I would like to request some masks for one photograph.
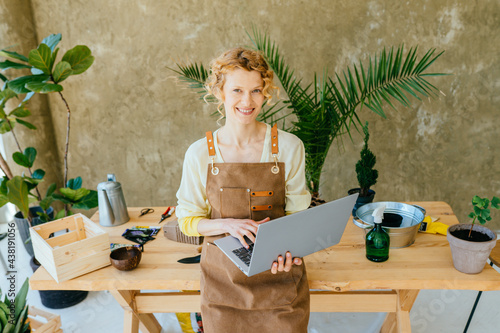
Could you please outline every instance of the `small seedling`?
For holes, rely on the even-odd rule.
[[[476,195],[472,198],[472,203],[474,211],[469,213],[468,217],[473,219],[471,228],[468,237],[470,238],[473,227],[476,220],[483,225],[492,219],[490,215],[491,212],[489,208],[491,202],[491,207],[496,209],[500,209],[500,199],[494,195],[491,201],[486,198],[482,198]]]

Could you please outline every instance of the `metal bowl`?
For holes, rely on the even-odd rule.
[[[354,224],[365,230],[365,234],[369,232],[374,226],[374,220],[372,215],[374,210],[382,205],[386,206],[384,212],[385,214],[390,213],[398,215],[402,217],[401,224],[397,227],[391,227],[383,226],[390,236],[390,248],[401,248],[409,246],[414,243],[417,233],[424,218],[426,213],[425,209],[419,206],[396,202],[374,202],[359,207],[353,219]]]

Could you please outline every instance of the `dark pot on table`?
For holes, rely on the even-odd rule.
[[[373,202],[374,198],[376,192],[370,189],[368,192],[370,194],[367,196],[361,197],[363,196],[358,196],[356,202],[352,211],[352,215],[356,217],[356,212],[358,208],[366,204]],[[349,189],[348,194],[351,195],[356,193],[360,193],[361,189],[359,188]]]
[[[51,309],[61,309],[70,307],[75,305],[83,301],[88,295],[88,291],[72,290],[39,290],[41,301],[44,306]],[[40,264],[33,256],[30,261],[30,265],[34,273],[40,266]]]
[[[28,219],[23,217],[22,212],[18,211],[14,216],[14,220],[20,233],[21,239],[28,254],[32,257],[34,256],[34,252],[31,240],[27,241],[30,237],[29,229],[30,225]],[[34,216],[32,219],[32,226],[38,225],[43,223],[40,218],[37,214],[37,212],[43,212],[43,210],[40,206],[30,207],[29,209],[32,216]],[[54,211],[52,207],[48,208],[47,213],[51,219],[54,217]]]

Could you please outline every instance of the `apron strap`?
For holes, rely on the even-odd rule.
[[[277,155],[279,153],[278,142],[278,131],[277,124],[273,124],[275,125],[271,128],[271,137],[272,149],[272,153],[273,155]]]
[[[213,139],[213,135],[211,131],[207,131],[206,134],[207,143],[208,147],[209,156],[211,156],[211,157],[216,155],[215,150],[214,142]]]
[[[279,150],[278,145],[278,131],[277,124],[273,124],[275,125],[271,128],[271,135],[272,151],[271,149],[272,154],[275,164],[271,169],[272,174],[279,174],[278,159]]]
[[[208,147],[209,157],[211,158],[211,162],[212,168],[211,166],[211,171],[213,175],[217,175],[219,173],[219,169],[216,167],[214,167],[214,162],[216,154],[215,152],[215,148],[214,144],[213,135],[211,131],[207,131],[206,134],[207,143]]]

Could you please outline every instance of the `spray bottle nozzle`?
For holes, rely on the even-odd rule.
[[[372,214],[372,215],[374,218],[374,223],[382,223],[383,216],[386,205],[384,204],[382,204],[374,210]]]

